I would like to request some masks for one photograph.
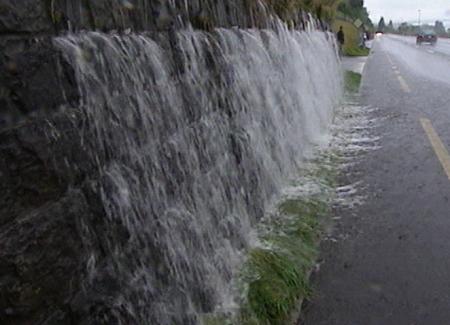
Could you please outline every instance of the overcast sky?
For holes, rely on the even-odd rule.
[[[365,0],[365,4],[370,14],[372,21],[377,24],[381,16],[384,16],[386,23],[391,19],[395,22],[400,22],[404,21],[413,22],[418,22],[418,10],[421,9],[422,22],[433,22],[436,20],[440,20],[444,21],[447,27],[450,28],[450,0]]]

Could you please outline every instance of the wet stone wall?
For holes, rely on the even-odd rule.
[[[222,303],[228,289],[220,287],[232,277],[232,265],[239,265],[239,259],[231,260],[249,243],[236,229],[247,230],[262,216],[265,203],[296,166],[296,160],[311,142],[325,132],[333,102],[338,92],[337,72],[332,40],[329,35],[315,31],[310,34],[293,32],[272,18],[269,12],[256,1],[173,0],[169,1],[143,0],[0,0],[0,247],[0,324],[134,324],[187,324],[196,322],[200,312],[211,312]],[[320,27],[309,15],[299,12],[290,16],[291,26],[300,29]],[[251,27],[266,28],[266,33],[240,31]],[[188,240],[192,246],[174,248],[174,242]],[[317,77],[331,71],[333,77],[321,82]],[[211,256],[228,258],[211,265]],[[279,73],[257,68],[260,62]],[[191,262],[175,258],[184,254],[192,258]],[[215,268],[224,263],[217,280]],[[133,204],[122,200],[133,194]],[[181,270],[195,270],[190,274],[182,274]],[[296,138],[306,139],[299,147]],[[293,61],[286,53],[290,53],[299,59]],[[220,184],[211,189],[212,179]],[[295,128],[304,122],[305,128]]]
[[[80,0],[0,0],[0,130],[18,123],[22,120],[39,115],[48,116],[49,112],[55,111],[63,104],[74,104],[77,100],[77,90],[73,80],[73,73],[53,47],[51,40],[56,35],[84,30],[126,33],[132,31],[170,32],[191,25],[195,28],[203,30],[210,30],[217,27],[260,28],[272,28],[273,20],[269,10],[258,1],[240,0],[217,1],[209,0],[174,0],[170,1],[154,0],[98,0],[94,1]],[[295,12],[286,17],[292,27],[303,30],[312,18],[303,12]]]

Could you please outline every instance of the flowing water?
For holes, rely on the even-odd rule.
[[[341,95],[341,75],[332,34],[311,30],[306,32],[292,31],[281,24],[275,30],[217,29],[211,33],[189,30],[157,35],[133,34],[123,35],[88,32],[58,37],[55,41],[75,71],[81,99],[79,104],[83,115],[82,132],[84,147],[96,167],[97,191],[111,228],[97,229],[81,219],[84,225],[83,236],[90,255],[86,266],[89,276],[85,285],[101,294],[105,312],[101,315],[106,323],[141,324],[188,324],[197,322],[199,315],[231,307],[235,300],[233,281],[245,258],[245,251],[254,244],[253,231],[272,200],[280,194],[288,180],[295,175],[303,160],[316,146],[327,142],[334,109]],[[101,250],[89,244],[99,240],[98,231],[108,233],[102,236]]]

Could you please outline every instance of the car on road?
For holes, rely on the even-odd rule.
[[[416,43],[418,45],[420,45],[424,43],[428,43],[432,45],[435,45],[437,42],[437,36],[435,32],[430,30],[426,30],[428,31],[422,31],[417,34]]]

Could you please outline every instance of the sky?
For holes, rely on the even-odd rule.
[[[370,17],[376,25],[382,15],[384,17],[387,23],[392,19],[394,23],[399,23],[403,21],[414,23],[418,23],[418,10],[421,9],[421,21],[427,23],[434,23],[435,20],[443,20],[447,28],[450,28],[450,0],[365,0],[364,2],[369,12]]]

